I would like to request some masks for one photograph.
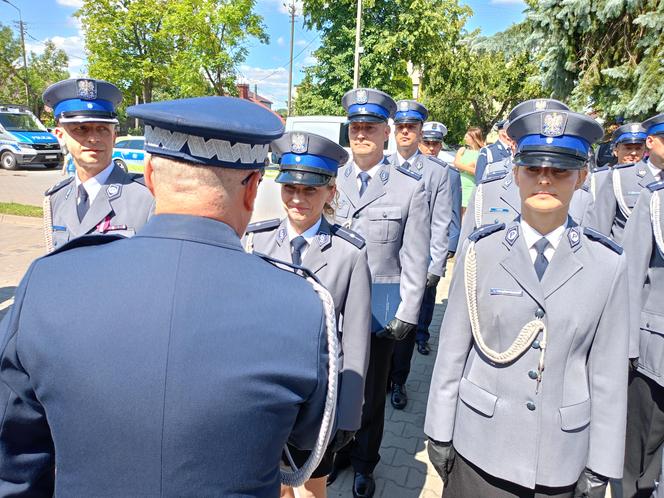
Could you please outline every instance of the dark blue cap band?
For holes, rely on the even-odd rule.
[[[317,168],[329,173],[332,176],[336,176],[339,165],[338,162],[323,156],[308,154],[301,154],[287,153],[282,156],[281,161],[281,167],[296,167],[300,166]]]
[[[664,122],[662,122],[650,127],[647,132],[647,135],[651,135],[664,134]]]
[[[54,114],[58,118],[63,112],[73,112],[98,111],[111,113],[115,113],[113,103],[108,101],[99,99],[95,100],[70,99],[59,102],[55,107]]]
[[[394,120],[397,122],[401,120],[413,120],[413,119],[424,122],[426,118],[420,112],[413,110],[406,111],[398,111],[395,116]]]
[[[624,133],[617,137],[614,143],[618,144],[625,141],[629,141],[632,143],[643,142],[647,139],[647,134],[643,132],[637,132],[633,133]]]
[[[348,116],[361,115],[365,115],[369,114],[382,116],[386,121],[389,117],[389,111],[383,107],[376,104],[367,103],[365,104],[355,104],[351,105],[348,109]]]
[[[539,146],[546,147],[554,147],[568,149],[576,151],[581,154],[587,155],[590,145],[587,141],[579,137],[569,135],[567,136],[549,137],[538,134],[531,135],[526,135],[519,140],[518,145],[518,152],[522,152],[524,147],[535,147]]]

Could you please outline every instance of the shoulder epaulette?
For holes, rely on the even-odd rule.
[[[592,172],[593,174],[596,173],[608,170],[611,169],[607,166],[606,165],[599,167],[595,168]]]
[[[256,222],[249,224],[246,230],[246,233],[250,233],[273,229],[277,227],[281,224],[281,220],[277,218],[278,219],[273,219],[261,221]]]
[[[439,158],[434,156],[425,156],[428,158],[433,162],[444,167],[449,167],[450,165],[446,162]]]
[[[57,249],[46,255],[48,257],[74,248],[92,246],[102,245],[119,240],[126,239],[126,237],[120,235],[106,234],[92,234],[88,235],[84,235],[73,239]]]
[[[487,174],[480,182],[481,183],[487,183],[498,180],[502,180],[503,179],[507,176],[508,172],[507,170],[496,170],[498,171],[493,171]]]
[[[133,182],[137,183],[145,187],[146,187],[145,179],[144,175],[140,174],[131,174],[131,178]]]
[[[470,234],[468,238],[472,241],[475,242],[491,234],[499,231],[505,229],[505,223],[497,223],[495,224],[483,225]]]
[[[280,260],[259,252],[255,250],[252,255],[259,257],[273,266],[285,271],[289,271],[294,274],[303,277],[307,277],[312,279],[322,285],[319,279],[315,274],[305,267],[295,265],[291,262]]]
[[[581,190],[586,191],[584,192],[589,192],[590,190],[590,185],[589,185],[585,183],[581,186]]]
[[[652,192],[654,192],[660,190],[664,188],[664,180],[659,180],[661,181],[656,181],[651,183],[647,185],[647,188]]]
[[[624,163],[620,164],[617,164],[612,168],[617,169],[621,169],[631,167],[635,165],[637,163]]]
[[[44,195],[49,196],[66,186],[73,181],[74,181],[75,176],[71,176],[67,178],[58,183],[54,186],[47,190]]]
[[[609,237],[591,228],[585,227],[584,226],[583,231],[586,236],[592,240],[599,242],[612,250],[618,254],[623,254],[623,248],[612,239]]]
[[[366,244],[365,239],[360,235],[352,230],[348,229],[337,224],[331,225],[331,230],[334,235],[338,236],[343,239],[357,247],[358,249],[362,249]]]
[[[401,166],[396,166],[396,170],[418,181],[422,179],[422,175],[416,172],[409,169],[404,168]]]

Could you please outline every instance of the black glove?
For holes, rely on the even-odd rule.
[[[426,287],[436,287],[438,284],[441,278],[440,276],[430,273],[428,273],[427,276]]]
[[[629,361],[629,366],[631,371],[637,371],[638,367],[639,358],[638,357],[636,358],[630,358]]]
[[[335,453],[339,451],[347,445],[352,441],[355,435],[355,431],[337,430],[336,434],[330,443],[328,447],[330,451]]]
[[[429,439],[427,447],[429,459],[432,464],[440,476],[445,486],[447,485],[448,477],[453,465],[455,453],[451,442],[439,442]]]
[[[384,329],[376,333],[377,338],[383,338],[394,339],[398,341],[405,339],[409,333],[416,331],[416,325],[401,321],[401,320],[395,317],[386,325]]]
[[[586,467],[578,480],[574,492],[574,498],[604,498],[605,496],[608,480],[608,478],[597,474]]]

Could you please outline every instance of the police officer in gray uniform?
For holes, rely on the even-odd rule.
[[[656,180],[659,169],[654,166],[648,161],[641,160],[635,163],[620,163],[607,170],[596,172],[599,181],[596,180],[595,206],[590,218],[588,225],[612,237],[617,242],[621,244],[626,223],[638,199],[642,189]],[[614,149],[621,144],[638,144],[646,141],[647,134],[643,128],[630,123],[618,129],[614,134]]]
[[[623,241],[628,262],[628,271],[633,308],[633,321],[631,329],[631,357],[638,357],[638,361],[630,376],[625,463],[622,497],[650,496],[659,473],[664,435],[664,317],[662,313],[662,304],[664,297],[664,241],[662,236],[664,224],[664,181],[658,180],[643,189],[627,222]],[[643,122],[643,126],[648,130],[647,146],[650,152],[648,167],[654,167],[661,172],[664,168],[664,113]]]
[[[279,157],[280,171],[275,181],[281,185],[282,202],[287,212],[287,218],[256,222],[247,227],[246,248],[308,268],[332,294],[338,324],[343,324],[340,331],[342,339],[343,365],[337,413],[337,440],[333,444],[339,449],[351,440],[354,434],[360,427],[364,390],[364,381],[368,365],[371,319],[371,279],[366,253],[366,243],[359,234],[328,221],[323,210],[330,208],[336,193],[335,183],[338,167],[348,162],[348,154],[341,146],[319,135],[303,132],[293,132],[272,143],[271,148]],[[328,450],[327,456],[311,477],[320,479],[331,472],[332,451]],[[304,486],[316,496],[325,491],[325,480],[320,484],[308,483]],[[290,452],[300,466],[309,454],[290,447]]]
[[[485,173],[485,169],[492,163],[500,161],[507,158],[511,158],[512,154],[508,136],[506,129],[507,120],[501,120],[496,123],[499,137],[497,141],[481,148],[479,154],[476,164],[475,179],[476,185],[479,184]]]
[[[521,212],[521,201],[518,188],[514,182],[512,171],[513,167],[511,157],[500,162],[491,164],[494,169],[488,172],[472,194],[462,223],[461,234],[461,241],[465,240],[473,231],[485,224],[502,223],[508,223],[515,219]],[[574,192],[569,211],[570,216],[580,225],[585,225],[593,206],[592,199],[587,181],[583,186]],[[508,122],[513,121],[523,114],[548,109],[568,110],[567,106],[561,102],[554,99],[532,99],[519,104],[509,113]],[[496,166],[504,163],[504,167],[496,168]]]
[[[146,140],[146,183],[156,196],[156,213],[136,235],[128,239],[107,235],[83,236],[33,263],[19,287],[14,306],[0,326],[0,405],[3,411],[0,429],[0,495],[23,497],[59,496],[162,497],[245,496],[271,498],[279,495],[280,458],[287,440],[301,448],[313,448],[321,421],[328,383],[328,332],[321,299],[305,279],[244,251],[240,239],[249,221],[270,142],[283,135],[282,121],[262,106],[231,97],[205,97],[132,106],[127,114],[144,120]]]
[[[436,288],[445,271],[449,250],[449,232],[453,214],[451,183],[449,179],[449,166],[444,162],[434,157],[421,154],[419,150],[423,124],[429,114],[425,106],[415,100],[402,100],[397,102],[397,111],[394,118],[395,136],[398,150],[387,159],[391,164],[414,171],[421,175],[426,190],[430,214],[431,235],[430,244],[430,260],[426,282],[425,296],[418,320],[418,329],[424,313],[432,315],[433,311],[431,301],[435,299]],[[407,404],[407,394],[405,384],[410,371],[411,360],[416,340],[416,331],[412,331],[404,340],[397,343],[394,350],[390,375],[391,389],[391,404],[396,409],[404,409]]]
[[[116,135],[115,127],[118,123],[115,109],[122,99],[120,90],[109,82],[91,79],[67,79],[54,84],[47,88],[43,95],[44,104],[53,109],[57,125],[55,135],[66,144],[76,168],[76,175],[69,177],[45,192],[44,219],[47,250],[57,249],[70,240],[81,235],[96,233],[132,236],[144,225],[154,209],[154,200],[141,175],[126,172],[111,162]]]
[[[337,454],[332,480],[347,463],[348,455],[356,472],[353,492],[355,497],[371,497],[375,490],[373,471],[378,462],[384,422],[385,396],[392,353],[395,339],[402,339],[415,330],[427,276],[430,228],[429,213],[424,182],[417,171],[390,164],[383,155],[383,143],[388,139],[390,131],[387,121],[396,112],[396,104],[389,95],[374,89],[356,89],[345,94],[342,103],[350,121],[349,134],[353,160],[340,169],[337,185],[339,196],[336,212],[336,220],[344,226],[357,232],[366,240],[368,261],[372,279],[372,333],[361,428],[348,449]]]
[[[495,498],[519,496],[604,497],[608,478],[622,475],[626,410],[627,364],[629,318],[622,305],[628,300],[625,257],[615,242],[591,229],[579,227],[567,214],[573,191],[583,184],[589,145],[602,135],[602,128],[591,118],[560,109],[528,113],[512,121],[507,132],[518,143],[515,175],[522,201],[521,217],[508,224],[487,225],[474,232],[464,243],[451,287],[448,308],[441,327],[440,344],[430,390],[425,425],[431,461],[447,483],[444,498],[485,496]]]

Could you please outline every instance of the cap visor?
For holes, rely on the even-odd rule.
[[[425,121],[416,118],[408,117],[409,118],[395,119],[394,122],[395,124],[404,123],[422,123]]]
[[[328,184],[332,176],[316,173],[301,171],[289,170],[280,171],[275,180],[276,183],[285,184],[290,184],[312,186],[324,186]]]
[[[562,169],[579,170],[585,168],[586,161],[584,160],[563,154],[558,154],[550,152],[531,152],[526,154],[522,153],[515,156],[514,163],[516,166],[529,167],[549,167]]]
[[[355,115],[353,116],[349,116],[348,119],[349,122],[377,122],[375,123],[383,122],[387,122],[387,119],[376,116],[370,115]]]
[[[58,123],[64,123],[62,124],[73,123],[82,123],[95,122],[104,123],[119,124],[118,120],[114,118],[103,118],[87,116],[75,116],[73,117],[63,117],[58,120]]]
[[[645,144],[645,139],[632,138],[628,138],[615,143],[615,145],[626,144]]]

